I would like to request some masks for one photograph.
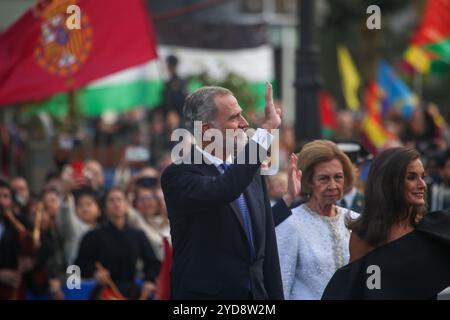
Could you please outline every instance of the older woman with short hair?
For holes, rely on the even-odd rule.
[[[354,181],[354,173],[351,161],[333,142],[324,140],[316,140],[305,145],[299,154],[298,167],[302,172],[302,193],[306,194],[307,201],[298,207],[292,209],[292,215],[277,227],[276,231],[282,276],[285,299],[298,300],[309,299],[320,299],[329,280],[337,269],[348,263],[349,259],[349,244],[350,232],[346,227],[347,217],[355,218],[359,215],[353,211],[336,206],[336,202],[342,198],[345,191],[351,189]]]

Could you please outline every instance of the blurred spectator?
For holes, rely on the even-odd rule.
[[[346,208],[358,213],[362,213],[364,202],[363,187],[360,183],[360,168],[365,162],[367,160],[371,158],[371,156],[360,144],[354,143],[338,143],[337,145],[339,149],[345,153],[349,158],[354,166],[354,175],[355,179],[353,185],[344,195],[342,199],[337,202],[337,205],[343,208]]]
[[[63,191],[63,182],[59,173],[60,172],[53,171],[49,172],[48,172],[45,178],[45,182],[43,187],[44,191],[46,189],[53,189],[58,190],[58,191],[61,195]]]
[[[160,173],[156,168],[149,166],[145,166],[136,173],[129,179],[125,189],[127,197],[129,203],[134,203],[136,191],[138,186],[155,187],[159,186],[160,182]]]
[[[170,134],[176,129],[180,127],[181,118],[180,117],[178,113],[174,112],[170,112],[167,114],[166,121],[166,131]]]
[[[33,248],[29,234],[19,216],[14,213],[13,191],[8,182],[0,179],[0,300],[14,299],[23,299],[25,296],[25,289],[22,274],[30,271],[33,267]]]
[[[97,127],[95,140],[95,144],[97,145],[101,144],[109,146],[113,143],[120,128],[119,123],[119,117],[117,113],[111,110],[104,112],[101,116],[97,121]]]
[[[109,167],[115,165],[114,161],[115,157],[115,150],[116,146],[119,141],[121,124],[119,120],[119,116],[116,112],[111,110],[108,110],[103,113],[99,119],[97,119],[95,141],[96,153],[95,158],[100,160],[105,166]]]
[[[122,120],[121,121],[120,134],[122,138],[122,142],[135,144],[148,145],[147,111],[144,107],[140,107],[138,108],[134,108],[125,112],[125,113],[121,115]]]
[[[99,285],[94,292],[94,297],[105,286],[111,285],[111,281],[116,285],[121,293],[129,299],[145,298],[154,290],[154,283],[159,271],[159,263],[151,246],[144,233],[132,227],[127,224],[127,214],[128,204],[124,192],[117,188],[111,188],[106,195],[105,209],[108,222],[100,228],[90,231],[83,237],[75,264],[80,267],[83,278],[94,277]],[[138,275],[136,266],[139,259],[143,262],[143,274],[144,284],[141,289],[135,284],[135,279]]]
[[[72,151],[75,147],[80,141],[76,140],[72,135],[61,134],[57,139],[57,143],[56,147],[54,151],[54,161],[56,165],[58,171],[61,171],[63,167],[71,161],[72,157]]]
[[[441,155],[439,163],[440,171],[440,181],[437,181],[428,186],[428,207],[431,211],[444,210],[450,208],[450,151],[446,151]]]
[[[444,135],[446,124],[439,112],[436,106],[432,104],[428,104],[423,108],[419,108],[414,111],[411,118],[407,124],[406,128],[401,137],[405,145],[409,147],[415,148],[422,154],[428,156],[432,156],[447,149],[448,147]]]
[[[144,185],[143,180],[141,179],[152,179],[150,178],[141,178],[136,189],[134,198],[133,207],[136,212],[131,208],[129,212],[130,218],[130,223],[136,227],[144,231],[153,248],[158,259],[162,262],[163,254],[163,238],[170,238],[170,234],[169,221],[165,212],[164,199],[159,196],[158,189],[161,189],[155,185]]]
[[[151,160],[151,165],[157,165],[159,161],[162,157],[165,152],[169,150],[171,145],[170,142],[170,133],[167,132],[165,126],[164,118],[162,114],[158,112],[154,112],[151,118],[151,122],[150,129],[151,133],[150,150],[152,151]]]
[[[30,199],[30,193],[27,181],[22,177],[18,176],[11,179],[11,186],[15,194],[15,198],[19,205],[23,208],[27,207],[29,203]]]
[[[286,170],[289,162],[289,158],[291,153],[295,151],[295,145],[296,141],[295,136],[295,132],[293,128],[291,127],[283,127],[280,133],[279,158],[280,170]]]
[[[117,167],[114,173],[114,186],[117,186],[123,189],[125,189],[132,178],[137,172],[148,164],[150,159],[150,155],[148,150],[144,147],[140,145],[128,145],[124,150],[120,163]]]
[[[142,178],[153,178],[157,179],[158,182],[160,177],[160,172],[156,169],[155,168],[150,166],[146,166],[140,170],[136,176],[137,179]]]
[[[27,181],[22,177],[18,176],[11,179],[11,187],[13,191],[14,200],[17,204],[16,212],[21,218],[24,224],[28,229],[32,225],[30,219],[30,215],[31,197]]]
[[[171,151],[165,151],[161,156],[158,163],[157,164],[158,169],[162,172],[172,163]]]
[[[400,147],[402,146],[406,146],[400,140],[394,139],[393,140],[389,139],[379,148],[378,149],[378,153],[380,153],[385,150],[392,148]]]
[[[100,208],[97,200],[97,196],[94,190],[85,187],[85,188],[77,190],[75,200],[70,193],[64,196],[58,220],[58,226],[64,236],[64,249],[66,260],[69,264],[73,264],[76,258],[81,240],[87,232],[94,229],[100,216]]]
[[[187,95],[187,82],[178,75],[177,70],[178,65],[179,61],[177,57],[173,55],[169,55],[166,59],[167,70],[168,72],[169,78],[165,85],[163,96],[163,100],[162,109],[165,116],[167,116],[170,112],[174,112],[178,114],[179,118],[183,117],[182,116],[182,111],[185,99]]]
[[[35,248],[35,253],[33,263],[33,268],[28,272],[24,274],[24,280],[27,285],[27,289],[36,297],[47,298],[49,294],[53,299],[58,300],[64,299],[64,295],[62,291],[62,284],[65,280],[66,262],[64,255],[63,240],[62,235],[56,224],[55,214],[53,211],[56,207],[54,199],[55,191],[48,190],[43,194],[42,199],[47,198],[47,202],[51,202],[53,204],[44,206],[40,204],[34,206],[33,210],[33,240]]]
[[[103,169],[102,165],[98,162],[98,161],[90,159],[92,160],[87,160],[85,163],[85,167],[88,179],[90,180],[90,186],[95,190],[99,190],[104,188],[104,182],[105,184]]]
[[[270,201],[272,206],[281,199],[282,199],[283,195],[285,195],[288,189],[288,177],[287,172],[281,171],[283,172],[280,172],[276,175],[272,176],[268,176],[267,183],[267,185],[269,196]]]
[[[97,199],[102,206],[104,198],[106,192],[105,183],[104,171],[102,165],[96,160],[92,159],[86,161],[84,165],[85,169],[86,185],[94,190],[96,194]]]
[[[46,213],[47,214],[51,224],[53,225],[55,222],[60,210],[61,204],[60,194],[57,189],[50,188],[49,189],[45,189],[42,194],[42,198],[43,208]]]
[[[10,112],[3,113],[0,113],[0,174],[8,176],[14,175],[24,169],[25,142],[18,126],[14,118]]]
[[[333,138],[332,140],[336,142],[347,141],[355,139],[355,118],[353,113],[349,111],[345,110],[340,110],[342,111],[337,112],[336,127]]]

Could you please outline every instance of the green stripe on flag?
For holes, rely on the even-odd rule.
[[[143,80],[119,85],[100,87],[90,87],[77,90],[76,95],[76,104],[78,109],[84,115],[88,117],[97,117],[107,110],[111,110],[120,113],[130,110],[134,108],[143,106],[151,109],[160,105],[162,101],[162,94],[164,87],[164,82],[161,80]],[[67,114],[68,106],[68,93],[62,93],[54,96],[43,102],[31,104],[27,111],[27,116],[33,116],[41,112],[47,112],[52,115],[59,118],[63,117]],[[256,110],[263,112],[265,103],[265,82],[253,82],[249,84],[249,90],[255,95],[256,101]],[[188,86],[191,92],[200,87],[201,83],[197,81],[191,81]],[[242,105],[244,109],[248,106]],[[275,91],[275,84],[273,83]]]
[[[450,60],[450,38],[444,40],[424,46],[426,49],[434,53],[439,56],[442,60],[449,62]]]
[[[140,81],[124,85],[109,87],[102,87],[90,88],[84,91],[80,92],[79,102],[80,110],[86,115],[92,117],[100,116],[105,110],[111,109],[119,113],[124,112],[138,106],[153,107],[158,106],[161,102],[161,95],[164,85],[163,81]]]
[[[447,74],[450,68],[450,64],[441,60],[436,60],[432,61],[430,70],[433,75],[442,75],[440,76]]]
[[[164,82],[160,80],[143,80],[121,85],[86,88],[81,89],[76,92],[76,104],[78,109],[84,115],[90,117],[97,117],[107,110],[113,110],[119,113],[141,106],[152,108],[161,104],[162,91],[164,86]],[[27,111],[28,116],[32,116],[44,111],[56,117],[62,117],[67,114],[68,106],[68,94],[65,93],[56,95],[41,103],[34,103]]]
[[[30,106],[26,109],[25,114],[31,117],[36,115],[42,112],[46,112],[56,117],[61,118],[65,116],[67,112],[68,108],[68,96],[65,92],[61,94],[58,94],[53,96],[44,102],[27,104]]]
[[[321,134],[322,134],[322,138],[325,139],[332,139],[334,134],[334,130],[331,128],[326,127],[322,127]]]

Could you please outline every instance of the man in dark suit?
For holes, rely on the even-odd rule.
[[[173,246],[173,261],[171,275],[171,299],[283,299],[283,293],[273,218],[264,180],[260,173],[260,166],[267,156],[267,152],[258,152],[268,150],[273,137],[268,131],[278,128],[281,123],[280,110],[275,108],[272,99],[272,88],[268,82],[266,90],[266,101],[265,118],[261,126],[249,140],[242,151],[245,155],[245,164],[231,164],[231,155],[224,152],[209,153],[204,149],[209,145],[209,141],[198,141],[192,146],[190,154],[183,159],[180,164],[172,164],[163,173],[161,181],[170,220]],[[248,129],[248,124],[236,99],[228,89],[217,87],[204,87],[191,94],[186,100],[184,110],[185,125],[192,133],[195,121],[201,121],[201,129],[204,134],[209,129],[217,129],[225,135],[226,130]],[[253,156],[257,158],[253,163],[248,159]],[[201,159],[200,163],[195,164],[195,159]]]

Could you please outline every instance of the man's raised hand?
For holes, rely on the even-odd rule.
[[[272,86],[268,80],[266,83],[265,110],[265,117],[261,127],[269,131],[272,129],[276,129],[280,127],[281,123],[281,109],[274,106],[273,99]]]

